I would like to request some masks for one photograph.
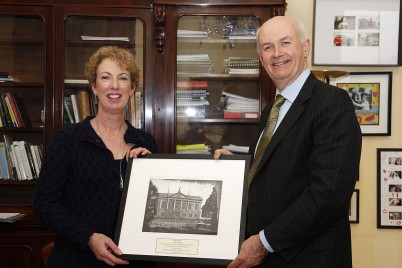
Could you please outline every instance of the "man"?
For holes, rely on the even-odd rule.
[[[307,59],[310,52],[310,43],[301,24],[291,18],[280,16],[266,21],[258,31],[257,40],[261,63],[277,87],[277,93],[285,97],[285,102],[280,106],[276,129],[260,160],[249,186],[247,221],[247,238],[243,243],[237,257],[229,264],[229,268],[258,266],[271,268],[284,267],[333,268],[331,267],[347,268],[352,267],[350,227],[348,217],[348,208],[358,174],[361,149],[361,132],[350,97],[346,91],[321,82],[308,69]],[[249,153],[254,155],[272,107],[271,103],[263,110],[260,123],[260,131],[250,147]],[[228,150],[220,149],[215,152],[215,160],[224,154],[230,154]]]

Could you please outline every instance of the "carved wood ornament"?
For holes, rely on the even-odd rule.
[[[155,5],[154,17],[155,19],[155,29],[154,34],[155,32],[155,36],[154,38],[158,53],[162,53],[163,52],[165,45],[166,25],[166,6],[164,5]]]

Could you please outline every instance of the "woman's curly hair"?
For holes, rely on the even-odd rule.
[[[97,68],[101,62],[105,59],[110,59],[116,61],[121,68],[129,72],[132,86],[137,86],[139,81],[139,69],[135,61],[134,55],[130,52],[122,48],[115,46],[104,46],[97,50],[89,59],[85,66],[85,75],[90,84],[94,84],[96,82],[97,74]]]

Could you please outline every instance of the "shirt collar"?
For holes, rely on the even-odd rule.
[[[301,89],[311,72],[309,69],[304,70],[295,81],[287,87],[282,90],[282,92],[278,92],[278,90],[276,90],[276,95],[281,94],[288,101],[292,103],[293,103],[296,98],[301,90]]]

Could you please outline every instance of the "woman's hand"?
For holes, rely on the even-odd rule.
[[[215,149],[214,155],[214,159],[218,160],[222,155],[233,155],[233,153],[226,149],[217,149],[216,151]]]
[[[102,261],[111,266],[120,265],[126,265],[130,263],[115,256],[115,255],[119,255],[119,256],[123,254],[121,250],[117,246],[110,238],[102,234],[98,233],[93,233],[88,242],[88,245],[91,249],[98,260]]]
[[[144,156],[149,154],[153,154],[148,149],[141,147],[137,147],[139,148],[130,149],[126,154],[127,159],[130,158],[138,158],[140,156]]]

